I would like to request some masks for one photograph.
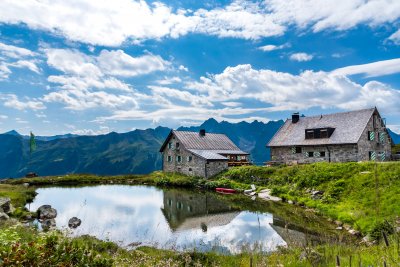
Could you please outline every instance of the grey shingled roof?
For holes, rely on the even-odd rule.
[[[186,149],[212,150],[227,150],[240,151],[240,149],[224,134],[206,133],[205,136],[200,136],[198,132],[182,131],[172,131]]]
[[[194,154],[202,158],[210,160],[228,160],[228,158],[221,155],[212,150],[201,150],[189,149],[187,150]]]
[[[292,123],[291,119],[286,120],[285,124],[283,125],[270,141],[267,146],[272,147],[303,145],[318,145],[341,144],[356,144],[360,138],[362,133],[375,110],[375,108],[367,109],[354,111],[307,117],[300,117],[300,120],[296,123]],[[325,128],[328,127],[336,128],[330,138],[314,139],[305,139],[305,129],[321,128]]]

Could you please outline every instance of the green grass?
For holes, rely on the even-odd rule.
[[[392,234],[394,222],[400,214],[400,161],[389,163],[321,163],[305,165],[273,167],[260,167],[254,166],[233,168],[208,180],[176,174],[157,172],[147,175],[133,175],[111,176],[77,175],[16,179],[8,180],[6,184],[0,184],[0,196],[9,196],[16,207],[22,207],[34,197],[35,186],[60,185],[121,184],[144,184],[162,186],[214,189],[216,187],[229,187],[241,190],[250,188],[250,184],[257,184],[258,190],[269,187],[275,195],[294,201],[299,205],[290,206],[265,202],[262,207],[250,200],[239,195],[228,196],[236,208],[249,210],[271,212],[294,222],[300,217],[314,216],[303,209],[301,205],[314,209],[318,214],[347,223],[365,234],[369,233],[381,241],[377,245],[366,247],[355,242],[351,243],[335,242],[324,245],[281,249],[271,254],[246,253],[228,256],[214,253],[180,252],[143,247],[133,251],[124,250],[111,243],[97,240],[86,236],[74,239],[68,238],[61,234],[54,241],[60,249],[57,253],[62,254],[63,250],[75,248],[74,253],[83,257],[79,248],[98,257],[86,258],[86,261],[105,260],[96,264],[110,264],[116,266],[248,266],[252,260],[254,266],[335,266],[338,255],[342,266],[349,266],[350,258],[353,266],[358,266],[361,260],[363,266],[382,266],[384,261],[391,267],[399,264],[400,238],[396,233],[389,236],[389,247],[382,240],[382,231]],[[24,227],[0,229],[1,247],[7,235],[12,237],[10,242],[20,242],[20,246],[27,249],[33,241],[36,250],[46,245],[47,240],[33,229],[28,230]],[[324,192],[321,199],[312,199],[309,190],[320,190]],[[66,259],[60,256],[64,261],[58,266],[71,266],[72,259]],[[300,256],[306,250],[307,257],[300,262]],[[4,234],[5,229],[13,229],[9,234]],[[26,182],[30,184],[28,188],[20,184]],[[322,228],[317,223],[315,229]]]
[[[383,266],[384,260],[388,266],[397,266],[400,261],[399,252],[399,235],[392,235],[388,241],[389,247],[384,243],[374,246],[368,247],[360,245],[349,245],[339,244],[323,245],[311,247],[281,248],[277,251],[268,254],[262,253],[245,253],[234,255],[223,255],[212,252],[203,253],[195,252],[182,252],[145,247],[141,247],[135,250],[127,250],[119,247],[111,242],[101,241],[89,236],[84,236],[76,238],[67,237],[60,231],[39,232],[34,228],[16,224],[0,226],[0,266],[97,266],[101,267],[120,266],[217,266],[225,267],[232,266],[250,266],[250,262],[255,266],[296,266],[300,267],[319,266],[335,266],[337,255],[342,266],[349,266],[351,261],[353,266],[359,266],[360,262],[364,266]]]
[[[327,216],[350,224],[357,229],[365,233],[373,230],[375,225],[385,220],[393,222],[400,213],[400,162],[392,162],[390,163],[319,163],[306,165],[275,167],[268,168],[264,167],[242,167],[231,169],[214,178],[216,181],[225,180],[230,180],[240,183],[249,184],[253,183],[261,187],[271,188],[272,192],[276,195],[316,209],[320,213]],[[320,190],[324,192],[322,199],[313,200],[309,190]]]

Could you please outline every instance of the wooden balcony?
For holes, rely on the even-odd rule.
[[[241,166],[247,166],[252,165],[252,163],[247,161],[228,161],[228,167]]]

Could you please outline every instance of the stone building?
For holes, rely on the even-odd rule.
[[[163,159],[163,164],[162,169],[166,172],[177,172],[192,176],[196,176],[208,178],[221,172],[231,166],[245,165],[249,164],[248,158],[249,154],[240,150],[225,134],[206,133],[204,129],[198,132],[180,131],[172,130],[168,136],[160,149]]]
[[[274,161],[288,164],[322,162],[338,162],[361,161],[367,161],[371,160],[384,161],[390,160],[392,141],[386,128],[385,121],[380,115],[376,108],[308,117],[299,116],[299,113],[293,113],[292,119],[288,119],[270,141],[267,146],[271,148],[271,160]]]

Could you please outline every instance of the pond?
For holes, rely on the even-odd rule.
[[[110,240],[124,247],[149,246],[160,248],[178,250],[215,251],[228,254],[236,254],[247,250],[268,252],[276,250],[278,246],[285,246],[290,245],[294,242],[305,242],[307,238],[315,236],[302,225],[291,225],[283,215],[277,216],[262,209],[250,211],[241,204],[247,201],[252,201],[245,197],[220,195],[216,193],[177,189],[162,189],[150,186],[106,185],[68,188],[64,187],[52,187],[36,189],[38,194],[32,203],[27,206],[32,211],[36,211],[41,205],[48,204],[57,210],[56,224],[58,229],[68,229],[68,220],[74,216],[82,219],[82,224],[76,229],[70,230],[72,236],[91,235],[103,240]],[[266,207],[272,205],[279,205],[254,200],[251,205]],[[282,210],[282,204],[276,210]]]

